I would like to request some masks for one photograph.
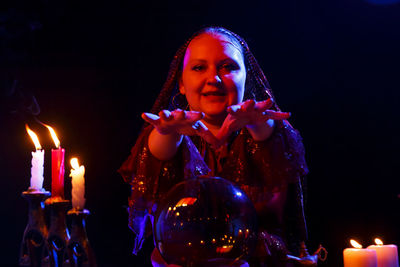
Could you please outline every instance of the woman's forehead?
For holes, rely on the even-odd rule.
[[[232,39],[224,34],[216,33],[203,33],[192,40],[188,46],[185,54],[185,58],[190,55],[195,54],[199,55],[200,54],[206,54],[215,52],[220,49],[222,50],[226,50],[230,51],[235,54],[239,54],[243,57],[241,48],[236,42],[232,42]]]

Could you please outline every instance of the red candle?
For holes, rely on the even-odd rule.
[[[60,147],[60,142],[56,135],[56,134],[52,127],[51,127],[47,125],[46,126],[49,130],[52,137],[56,146],[56,149],[52,149],[52,198],[59,198],[64,199],[64,171],[65,173],[64,162],[65,151],[64,149]]]
[[[64,171],[65,173],[64,162],[65,150],[60,147],[56,149],[52,149],[52,197],[60,197],[64,200]]]

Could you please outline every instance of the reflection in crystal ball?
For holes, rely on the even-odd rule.
[[[202,176],[179,183],[172,188],[161,202],[156,213],[154,223],[154,241],[164,259],[170,264],[176,264],[184,266],[211,266],[213,262],[225,260],[245,259],[254,251],[257,240],[257,215],[252,203],[242,190],[223,178]]]

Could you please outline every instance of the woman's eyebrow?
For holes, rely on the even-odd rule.
[[[231,62],[237,63],[237,61],[235,59],[231,58],[226,58],[220,61],[222,63],[227,63],[225,62],[233,63]]]
[[[197,63],[206,63],[207,61],[203,59],[199,59],[193,58],[195,59],[191,59],[187,62],[190,63],[194,63],[192,62]]]

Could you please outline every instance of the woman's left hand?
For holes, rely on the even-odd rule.
[[[217,135],[217,138],[221,141],[219,142],[224,142],[228,138],[230,134],[244,127],[248,128],[250,132],[255,131],[259,131],[264,132],[270,130],[272,124],[267,123],[268,120],[282,120],[290,118],[290,113],[270,110],[273,104],[273,100],[270,98],[263,101],[257,102],[253,100],[247,100],[239,104],[228,107],[228,113],[229,113]],[[262,136],[266,134],[261,134]]]

